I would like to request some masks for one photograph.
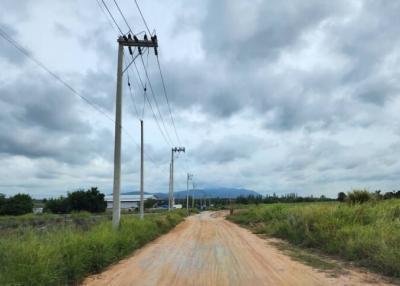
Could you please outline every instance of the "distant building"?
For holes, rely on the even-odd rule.
[[[121,209],[135,209],[139,207],[140,199],[140,195],[120,195]],[[107,209],[112,209],[113,207],[113,196],[109,195],[105,197],[105,201],[107,202]],[[151,199],[156,199],[158,198],[153,195],[149,194],[145,194],[144,196],[144,200]]]
[[[43,213],[43,207],[35,207],[37,208],[33,208],[33,213],[35,214],[39,214]]]

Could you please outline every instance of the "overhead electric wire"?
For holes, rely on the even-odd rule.
[[[158,119],[151,102],[148,97],[146,92],[147,88],[145,84],[143,82],[140,75],[139,71],[135,62],[134,63],[135,69],[138,75],[138,77],[144,92],[144,96],[148,103],[151,111],[152,111],[153,117],[161,134],[165,141],[168,147],[172,146],[171,142],[169,142],[166,136],[163,131],[159,122]]]
[[[156,108],[157,110],[165,131],[168,138],[171,143],[173,142],[170,137],[169,134],[168,130],[165,124],[165,120],[163,118],[162,114],[161,114],[158,102],[153,88],[151,83],[147,68],[146,67],[143,58],[142,54],[141,56],[141,60],[145,73],[150,89],[152,96],[153,99],[156,105]]]
[[[18,42],[13,39],[0,27],[0,36],[7,41],[26,57],[28,58],[54,78],[63,85],[74,94],[86,102],[90,106],[95,110],[100,113],[113,123],[116,124],[115,120],[112,118],[103,110],[96,104],[91,101],[86,97],[81,94],[69,84],[51,70],[41,62],[34,57],[30,52],[21,46]],[[125,134],[131,138],[138,148],[140,148],[140,146],[136,141],[132,135],[126,131],[122,125],[120,124],[121,129],[123,130]],[[145,156],[156,165],[157,165],[153,158],[149,155],[145,153]]]
[[[52,71],[41,62],[34,57],[30,52],[21,46],[18,42],[13,39],[1,28],[0,29],[0,36],[10,43],[12,45],[20,52],[49,74],[73,93],[77,96],[79,97],[96,110],[101,113],[114,123],[115,123],[114,119],[113,119],[103,110],[97,105],[89,100],[88,98],[82,95],[69,84],[65,81],[62,78]]]
[[[130,97],[133,105],[134,106],[134,110],[138,119],[138,120],[142,120],[142,119],[139,115],[139,113],[137,107],[136,101],[134,96],[133,93],[130,80],[129,73],[127,70],[127,82],[129,90]]]
[[[182,145],[181,142],[180,138],[177,131],[174,119],[168,97],[165,83],[164,78],[161,67],[158,55],[156,55],[156,56],[158,67],[160,74],[161,79],[165,97],[168,107],[169,112],[170,114],[171,120],[174,130],[176,136],[179,144]]]
[[[100,0],[96,0],[97,3],[102,12],[103,14],[104,12],[105,17],[106,17],[109,24],[117,33],[118,35],[118,31],[117,29],[112,23],[112,22],[104,9],[105,8],[101,5]]]
[[[165,82],[160,63],[158,56],[159,55],[156,55],[158,68],[159,70],[162,83],[165,97],[168,107],[168,109],[170,114],[171,120],[177,140],[180,145],[182,145],[181,142],[179,135],[177,131],[174,119],[168,97]],[[134,0],[137,8],[141,16],[143,22],[149,34],[151,35],[151,33],[143,14],[137,1],[138,0]],[[147,80],[148,78],[149,85],[151,89],[154,98],[154,93],[151,84],[147,71],[147,69],[145,69]],[[187,163],[187,156],[185,156],[184,165],[185,163],[186,170],[188,170]],[[143,61],[143,57],[141,55],[142,64],[144,65]]]
[[[110,11],[104,0],[101,0],[103,4],[114,23],[117,27],[120,32],[121,36],[122,35],[124,34],[121,29],[117,22],[116,21],[114,17]]]
[[[147,83],[144,84],[140,76],[140,74],[135,61],[133,61],[138,77],[143,89],[144,102],[143,106],[142,117],[143,119],[144,113],[145,101],[147,101],[149,105],[153,115],[155,121],[162,136],[167,144],[173,146],[172,141],[162,115],[160,111],[159,105],[154,92],[150,79],[146,65],[145,65],[142,53],[140,53],[141,60],[146,77]],[[162,71],[158,55],[156,55],[157,59],[157,63],[163,87],[164,95],[168,106],[168,110],[171,118],[171,121],[178,143],[181,144],[181,141],[177,130],[170,103],[168,97],[165,81]],[[148,96],[146,91],[147,87],[146,86],[148,82],[150,88],[152,97],[155,103],[158,114],[164,128],[164,132],[161,127],[159,121]],[[149,34],[149,35],[153,35],[150,30],[138,3],[137,0],[134,0],[143,22]],[[119,6],[116,0],[113,0],[120,14],[131,33],[134,34],[125,16]],[[104,1],[102,0],[104,5],[121,34],[124,34],[118,25]],[[131,86],[129,85],[130,92],[132,100],[134,104],[136,113],[138,115],[137,107],[134,101],[134,97],[132,94]],[[184,163],[187,170],[187,159],[185,155],[185,161]],[[147,61],[148,65],[148,58],[149,52],[148,50]],[[129,80],[129,73],[128,76],[128,82]],[[133,54],[132,57],[133,60]]]
[[[118,4],[116,0],[113,0],[119,12],[128,28],[131,33],[134,34],[129,24],[126,19],[126,18],[123,13]]]
[[[134,0],[137,8],[141,16],[143,22],[149,34],[150,36],[151,34],[150,30],[145,19],[138,3],[137,0]]]

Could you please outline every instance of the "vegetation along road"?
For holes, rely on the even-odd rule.
[[[348,269],[343,272],[332,274],[295,261],[280,250],[270,240],[266,240],[237,225],[226,220],[223,212],[205,212],[188,218],[184,222],[178,225],[175,229],[139,250],[132,256],[111,267],[101,274],[89,277],[82,283],[87,286],[94,285],[252,285],[388,285],[380,277],[373,274]]]

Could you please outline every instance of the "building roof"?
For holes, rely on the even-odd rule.
[[[123,202],[139,202],[140,200],[140,195],[120,195],[120,201]],[[153,195],[145,194],[143,195],[145,200],[148,199],[155,199],[157,198]],[[105,197],[105,201],[111,202],[113,201],[113,197],[112,195],[108,195],[106,196]]]

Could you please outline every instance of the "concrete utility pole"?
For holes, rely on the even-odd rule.
[[[174,153],[186,152],[185,151],[185,147],[175,147],[171,149],[171,158],[170,177],[170,183],[169,202],[169,210],[171,210],[173,208],[174,204],[174,198],[173,194],[174,190]]]
[[[192,186],[192,209],[194,208],[195,204],[195,193],[194,195],[195,191],[195,184],[193,181]]]
[[[113,199],[113,210],[112,225],[114,229],[119,228],[120,218],[120,185],[121,163],[121,131],[122,127],[121,123],[122,113],[122,88],[123,66],[123,58],[124,46],[128,47],[131,55],[132,55],[132,51],[131,47],[137,47],[140,55],[142,52],[141,47],[155,48],[154,49],[157,55],[158,42],[156,36],[152,36],[149,41],[146,34],[143,40],[139,40],[136,36],[131,37],[130,33],[127,38],[125,35],[118,38],[118,57],[117,78],[116,101],[115,133],[114,165]],[[129,66],[135,60],[133,59]]]
[[[171,173],[172,175],[171,168],[172,165],[170,161],[169,170],[169,186],[168,201],[168,209],[170,212],[171,208],[171,196],[172,198],[171,193]]]
[[[123,45],[119,42],[118,55],[117,82],[116,95],[116,106],[115,129],[115,138],[114,161],[114,171],[113,194],[113,210],[112,225],[114,229],[118,228],[120,220],[120,182],[121,160],[121,133],[122,99],[122,81],[123,49]]]
[[[187,202],[186,200],[187,211],[189,214],[189,181],[192,179],[193,175],[194,174],[191,174],[187,173]]]
[[[140,219],[143,219],[144,217],[144,157],[144,149],[143,126],[143,120],[140,120],[141,126],[141,156],[140,175]]]

